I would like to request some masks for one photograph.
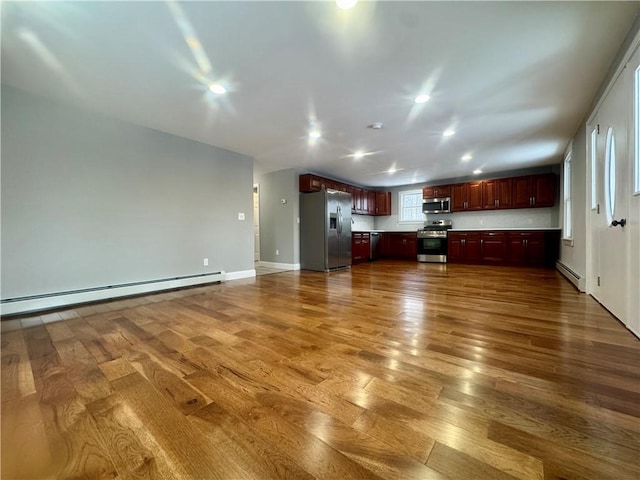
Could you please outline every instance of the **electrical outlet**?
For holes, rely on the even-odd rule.
[[[279,250],[277,248],[275,252],[276,256],[280,255],[279,254]]]
[[[208,258],[204,257],[206,258],[203,258],[203,266],[207,266],[209,265],[209,261]]]
[[[245,220],[245,213],[241,213],[243,212],[239,213],[238,214],[238,220]]]

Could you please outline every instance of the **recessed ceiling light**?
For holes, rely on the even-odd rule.
[[[416,97],[415,96],[414,102],[418,104],[426,103],[426,102],[430,100],[430,96],[425,94],[421,94]]]
[[[472,159],[473,158],[472,155],[468,154],[466,154],[461,157],[461,159],[464,161],[468,161]]]
[[[223,85],[213,83],[208,85],[210,86],[208,87],[211,92],[215,94],[220,95],[227,93],[227,90]]]
[[[477,169],[473,171],[473,174],[476,175],[482,173],[482,170],[481,169]]]
[[[455,131],[451,129],[447,129],[441,134],[446,137],[451,136],[453,136],[455,133]]]
[[[362,159],[365,155],[365,153],[361,151],[358,151],[353,154],[353,158],[356,160]]]
[[[357,3],[357,0],[336,0],[336,3],[338,7],[344,10],[350,9],[354,7]]]
[[[388,171],[389,174],[393,174],[397,172],[397,169],[394,167],[390,167]]]
[[[367,126],[367,128],[372,129],[379,130],[383,128],[383,124],[380,122],[375,122]]]
[[[313,130],[309,132],[309,137],[312,139],[317,139],[321,137],[321,133],[317,130]]]

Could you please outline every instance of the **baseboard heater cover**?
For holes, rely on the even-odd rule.
[[[127,296],[142,294],[208,283],[221,282],[225,281],[225,271],[216,272],[129,283],[45,294],[4,299],[0,301],[0,315],[8,315],[31,312],[67,306],[76,304]]]
[[[585,279],[563,263],[557,260],[556,265],[557,270],[561,273],[572,283],[577,287],[580,292],[586,292]]]

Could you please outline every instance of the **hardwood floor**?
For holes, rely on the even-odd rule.
[[[513,479],[640,479],[640,342],[589,296],[583,295],[553,270],[379,261],[336,273],[290,272],[83,307],[2,322],[2,479],[80,478],[159,479]]]

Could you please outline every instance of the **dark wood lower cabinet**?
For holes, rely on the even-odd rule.
[[[417,259],[417,233],[387,232],[382,234],[380,246],[380,254],[382,257],[403,259]]]
[[[451,232],[448,236],[448,262],[473,263],[478,263],[481,259],[481,237],[480,233],[470,232]]]
[[[509,232],[507,236],[507,262],[517,264],[526,264],[537,265],[546,263],[545,242],[545,232]]]
[[[498,264],[541,266],[552,267],[558,258],[559,250],[560,232],[556,230],[546,230],[544,231],[496,231],[450,232],[448,236],[448,261],[452,263]]]
[[[488,263],[503,263],[505,259],[506,253],[505,232],[483,232],[481,235],[481,257],[483,262]]]
[[[352,264],[362,263],[363,262],[368,261],[370,254],[370,233],[366,232],[352,232]]]

